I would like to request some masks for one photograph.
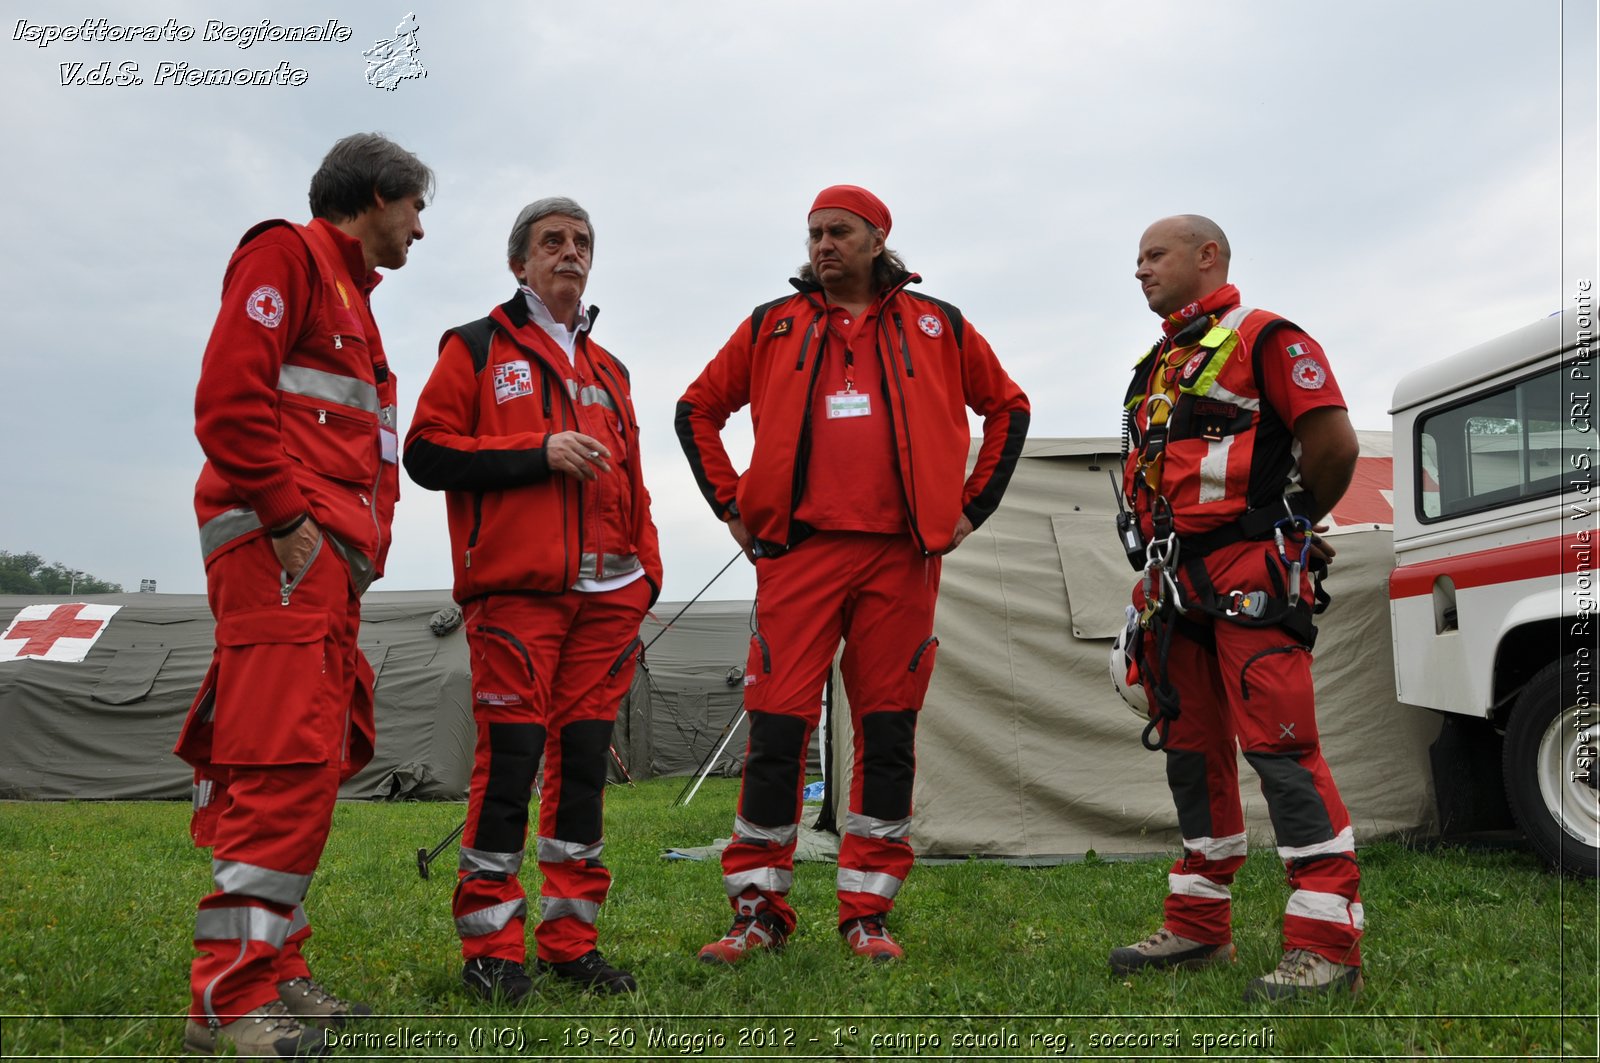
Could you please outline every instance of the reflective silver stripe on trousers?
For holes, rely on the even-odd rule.
[[[254,906],[236,907],[198,910],[196,914],[194,937],[196,941],[232,940],[265,942],[276,948],[281,948],[291,931],[291,920]]]
[[[1248,837],[1245,832],[1234,835],[1220,837],[1182,838],[1182,845],[1185,850],[1197,853],[1207,860],[1218,860],[1246,856],[1248,847]]]
[[[538,863],[559,863],[598,859],[604,847],[603,840],[593,843],[578,843],[540,836],[537,840],[536,852]]]
[[[261,521],[253,509],[246,507],[239,507],[222,512],[202,525],[199,532],[203,558],[208,558],[217,550],[238,538],[262,528]]]
[[[1217,883],[1198,875],[1175,874],[1169,874],[1169,892],[1174,895],[1206,899],[1231,900],[1231,892],[1228,886]]]
[[[296,905],[290,921],[289,932],[290,936],[309,926],[309,920],[304,910],[303,905]]]
[[[892,899],[903,884],[902,880],[889,874],[867,872],[855,869],[840,868],[837,873],[836,887],[839,892],[849,892],[866,893]]]
[[[478,850],[462,846],[459,851],[458,869],[465,873],[486,872],[510,875],[517,875],[524,860],[525,851],[506,853]]]
[[[904,839],[910,836],[912,819],[908,817],[900,820],[888,821],[853,812],[847,812],[845,828],[847,833],[863,838],[882,839]]]
[[[772,827],[765,827],[753,824],[741,816],[736,815],[733,828],[735,840],[752,840],[772,843],[783,846],[794,844],[797,838],[798,824]]]
[[[374,385],[353,377],[339,375],[303,366],[285,365],[281,367],[278,390],[309,398],[320,399],[376,414],[379,409],[378,391]]]
[[[1299,847],[1279,846],[1277,850],[1279,857],[1285,861],[1341,853],[1354,853],[1353,827],[1346,827],[1333,838],[1327,841]]]
[[[514,900],[504,902],[455,918],[455,925],[458,936],[462,938],[477,937],[500,930],[507,926],[513,918],[526,915],[527,908],[525,899],[519,898]]]
[[[600,561],[604,561],[604,573],[606,579],[628,574],[643,567],[636,555],[598,555],[586,552],[581,555],[580,561],[579,578],[599,579]]]
[[[282,872],[241,862],[213,859],[213,878],[218,890],[230,894],[258,897],[286,905],[298,905],[306,895],[312,876]]]
[[[1336,894],[1305,890],[1295,890],[1289,897],[1286,905],[1285,914],[1343,925],[1354,925],[1352,906],[1349,899]]]
[[[787,894],[792,886],[792,871],[778,868],[767,867],[725,875],[724,881],[728,896],[736,897],[750,887],[765,892],[779,894]]]
[[[574,917],[587,924],[595,924],[600,906],[596,902],[570,898],[540,897],[540,918],[545,921],[569,917]]]

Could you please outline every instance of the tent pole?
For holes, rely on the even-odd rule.
[[[740,711],[725,728],[720,742],[699,768],[697,775],[679,796],[674,805],[687,806],[731,740],[738,726],[749,715],[742,706]]]

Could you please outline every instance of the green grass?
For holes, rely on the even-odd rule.
[[[687,809],[670,807],[682,780],[658,780],[609,790],[607,862],[616,878],[601,920],[601,944],[610,958],[636,971],[642,991],[626,999],[598,999],[543,985],[525,1009],[501,1015],[463,995],[449,911],[455,849],[441,855],[431,882],[415,874],[415,849],[441,839],[463,815],[457,804],[343,804],[307,906],[318,932],[306,951],[318,976],[341,993],[369,1001],[383,1015],[365,1029],[410,1038],[407,1046],[344,1047],[340,1058],[528,1058],[693,1057],[697,1034],[702,1058],[1010,1058],[1594,1058],[1597,1034],[1597,885],[1558,878],[1522,851],[1411,850],[1391,842],[1362,849],[1367,985],[1362,997],[1271,1007],[1240,1002],[1245,982],[1275,964],[1284,891],[1281,866],[1269,850],[1252,853],[1235,886],[1236,967],[1120,979],[1106,972],[1105,954],[1156,927],[1166,862],[1100,862],[1027,869],[978,862],[917,868],[902,893],[891,926],[908,953],[904,964],[871,968],[847,954],[835,933],[832,865],[800,864],[793,896],[802,928],[782,955],[757,957],[736,969],[712,969],[695,961],[697,947],[724,931],[729,917],[716,862],[663,861],[663,847],[701,844],[728,832],[738,783],[712,779]],[[187,842],[187,806],[169,803],[5,804],[0,818],[0,1057],[151,1057],[177,1054],[181,1038],[194,902],[209,890],[209,859]],[[1234,1035],[1241,1043],[1201,1050],[1205,1035]],[[455,1036],[457,1048],[422,1039],[429,1032]],[[971,1048],[955,1044],[962,1035],[987,1039]],[[498,1029],[522,1041],[496,1047]]]

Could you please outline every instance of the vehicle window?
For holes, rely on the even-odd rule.
[[[1570,452],[1586,451],[1587,438],[1566,423],[1561,366],[1515,384],[1425,416],[1418,422],[1416,495],[1422,520],[1434,520],[1559,493]]]

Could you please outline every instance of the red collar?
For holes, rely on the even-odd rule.
[[[327,240],[342,259],[352,279],[364,295],[369,295],[383,278],[377,271],[366,269],[364,250],[360,240],[347,234],[325,219],[314,217],[307,227]]]
[[[1164,319],[1162,325],[1164,335],[1169,339],[1200,316],[1218,314],[1239,304],[1240,296],[1237,287],[1230,283],[1218,288],[1198,301],[1188,304]]]

